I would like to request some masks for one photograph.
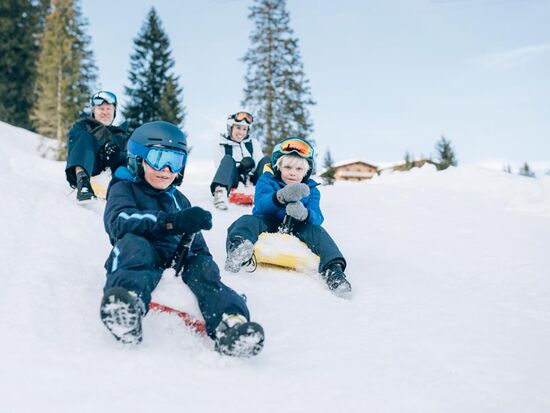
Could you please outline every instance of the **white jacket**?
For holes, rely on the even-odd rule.
[[[264,156],[261,146],[258,140],[254,139],[249,136],[239,143],[232,140],[223,135],[216,145],[215,160],[215,165],[216,169],[219,167],[221,160],[226,154],[225,147],[229,145],[232,149],[231,155],[238,165],[241,160],[245,157],[252,157],[256,165],[250,173],[250,175],[254,173],[260,161]],[[252,142],[252,153],[251,155],[246,146],[246,142]]]

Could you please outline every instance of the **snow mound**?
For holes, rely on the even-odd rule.
[[[36,152],[41,139],[35,134],[0,123],[0,153],[6,162],[0,170],[1,201],[0,296],[1,412],[92,412],[105,411],[220,412],[342,411],[409,412],[550,412],[547,386],[550,381],[550,271],[548,256],[550,188],[548,177],[529,179],[467,165],[439,172],[429,168],[385,175],[364,183],[343,183],[321,188],[325,226],[348,260],[347,275],[355,290],[352,301],[333,297],[317,275],[259,268],[255,273],[221,274],[225,283],[246,296],[253,320],[263,324],[266,336],[264,352],[250,360],[233,359],[217,355],[210,340],[185,327],[176,316],[149,313],[143,322],[144,342],[131,350],[115,342],[99,320],[99,305],[105,278],[104,262],[111,249],[102,224],[103,203],[76,206],[75,195],[66,183],[63,163],[41,158]],[[216,262],[224,263],[227,226],[252,208],[232,205],[224,212],[213,209],[208,185],[213,173],[210,161],[195,160],[191,154],[182,190],[193,203],[213,212],[214,228],[204,234]],[[153,298],[197,316],[201,313],[193,296],[179,278],[167,270]]]

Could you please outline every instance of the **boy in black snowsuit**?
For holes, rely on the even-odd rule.
[[[128,168],[118,168],[109,188],[104,217],[105,228],[113,245],[113,249],[106,263],[107,277],[101,308],[101,317],[105,325],[117,339],[125,343],[138,343],[142,341],[141,319],[147,312],[152,292],[160,280],[164,269],[170,267],[183,235],[196,234],[184,262],[182,278],[197,298],[200,309],[205,321],[207,334],[215,341],[216,349],[223,354],[239,356],[249,356],[257,354],[263,347],[263,329],[259,324],[249,321],[249,312],[243,297],[222,283],[219,272],[200,231],[212,229],[212,215],[200,207],[191,207],[190,202],[175,186],[181,183],[187,155],[187,141],[183,132],[172,123],[157,121],[145,124],[134,131],[128,143]]]
[[[106,91],[99,91],[90,98],[91,112],[91,117],[85,117],[77,121],[69,132],[68,137],[66,173],[66,177],[71,187],[77,188],[77,202],[84,203],[91,201],[95,196],[90,183],[90,177],[95,176],[110,167],[113,173],[118,166],[126,164],[126,142],[128,138],[126,129],[112,125],[116,115],[117,99],[113,93]]]

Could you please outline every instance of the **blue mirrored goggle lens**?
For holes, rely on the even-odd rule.
[[[113,104],[111,105],[116,105],[117,101],[116,97],[113,93],[104,91],[101,91],[92,96],[92,103],[94,106],[98,106],[104,103]]]
[[[186,160],[186,154],[181,152],[172,151],[164,149],[159,149],[151,148],[148,152],[145,160],[149,166],[159,171],[168,166],[173,173],[180,172],[183,168],[185,164]]]

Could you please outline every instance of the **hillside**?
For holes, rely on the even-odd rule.
[[[550,176],[530,179],[467,165],[438,173],[430,167],[378,177],[366,183],[342,183],[321,189],[325,226],[340,246],[349,263],[347,274],[355,290],[351,301],[335,298],[314,275],[262,269],[252,274],[222,274],[224,282],[247,296],[253,319],[261,323],[267,332],[264,352],[252,360],[234,360],[213,352],[211,342],[187,330],[175,316],[151,314],[144,320],[144,342],[137,348],[128,349],[115,342],[99,321],[98,310],[104,279],[103,264],[111,248],[102,226],[103,203],[79,207],[64,178],[64,164],[37,156],[38,136],[0,122],[1,186],[0,315],[2,370],[0,377],[0,413],[61,412],[307,412],[550,412],[550,398],[547,389],[550,378],[550,274],[548,248],[550,229]],[[223,263],[226,228],[249,208],[233,206],[226,213],[212,209],[208,187],[212,172],[211,164],[190,158],[182,190],[194,203],[214,212],[214,228],[204,234],[217,263]],[[154,299],[198,315],[197,305],[185,286],[166,273]]]

